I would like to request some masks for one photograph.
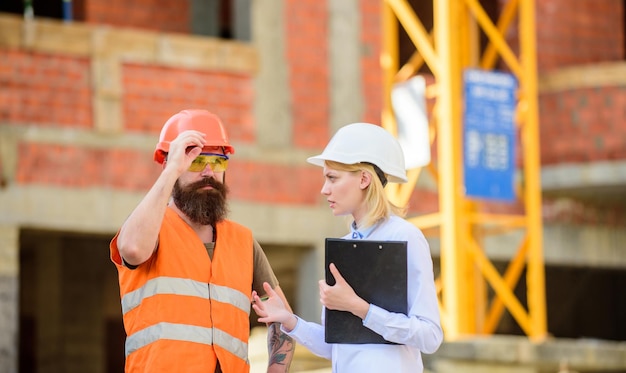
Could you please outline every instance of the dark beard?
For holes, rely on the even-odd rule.
[[[210,177],[183,187],[180,186],[178,179],[175,183],[172,196],[175,204],[192,222],[204,225],[210,225],[215,226],[216,223],[224,219],[228,212],[226,201],[226,197],[228,193],[228,189],[226,185]],[[209,185],[214,189],[200,189]]]

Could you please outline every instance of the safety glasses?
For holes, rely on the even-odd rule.
[[[226,170],[228,162],[229,157],[223,154],[209,153],[200,153],[192,162],[188,170],[192,172],[199,172],[203,171],[208,164],[213,172],[222,172]]]

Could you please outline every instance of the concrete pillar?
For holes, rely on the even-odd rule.
[[[255,97],[254,106],[254,116],[257,121],[257,143],[260,148],[284,148],[292,146],[292,119],[289,84],[289,69],[287,65],[285,48],[285,37],[286,29],[284,17],[284,0],[254,0],[251,5],[252,9],[251,19],[252,27],[252,43],[257,49],[260,61],[259,70],[255,78],[255,92],[268,92],[272,94],[260,94]]]
[[[19,272],[19,228],[16,226],[0,226],[0,373],[16,373],[18,369],[18,320],[19,298],[18,280]]]
[[[330,84],[330,98],[331,102],[330,115],[331,134],[346,124],[363,120],[364,110],[364,99],[362,83],[361,59],[364,47],[361,41],[361,17],[358,0],[344,0],[340,1],[328,0],[329,12],[329,30],[328,41],[330,48],[329,70],[331,79]]]

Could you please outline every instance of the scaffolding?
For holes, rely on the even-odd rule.
[[[381,60],[385,101],[381,119],[383,127],[395,134],[398,129],[391,100],[393,86],[415,76],[425,63],[435,79],[426,89],[426,97],[434,101],[429,127],[431,144],[436,145],[437,155],[429,165],[408,170],[409,182],[389,188],[389,196],[396,204],[405,205],[409,200],[423,171],[429,172],[437,184],[439,208],[438,212],[407,218],[419,228],[439,232],[441,272],[436,280],[443,326],[447,340],[455,340],[476,334],[494,334],[506,308],[526,335],[533,339],[544,339],[547,334],[542,226],[538,118],[538,93],[536,60],[534,0],[510,0],[504,5],[496,23],[492,21],[478,0],[433,0],[433,27],[431,33],[427,31],[407,0],[383,0],[383,44]],[[463,143],[462,139],[463,71],[469,68],[494,70],[500,59],[519,83],[515,113],[516,130],[519,134],[520,165],[516,192],[524,213],[491,213],[482,208],[483,202],[466,196],[463,184]],[[484,235],[501,234],[521,230],[523,238],[503,273],[499,272],[485,252]],[[403,28],[417,50],[405,65],[399,66],[399,26]],[[515,294],[514,290],[526,269],[526,306]],[[504,33],[515,25],[515,20],[518,27],[515,37],[519,50],[517,56]],[[489,44],[480,51],[479,30],[486,35]],[[488,296],[487,283],[492,288],[493,296]]]

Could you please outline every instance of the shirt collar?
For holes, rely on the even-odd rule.
[[[378,223],[363,229],[357,229],[356,224],[357,223],[353,221],[351,225],[350,224],[351,232],[351,238],[354,239],[360,239],[367,238],[372,232],[379,224]]]

